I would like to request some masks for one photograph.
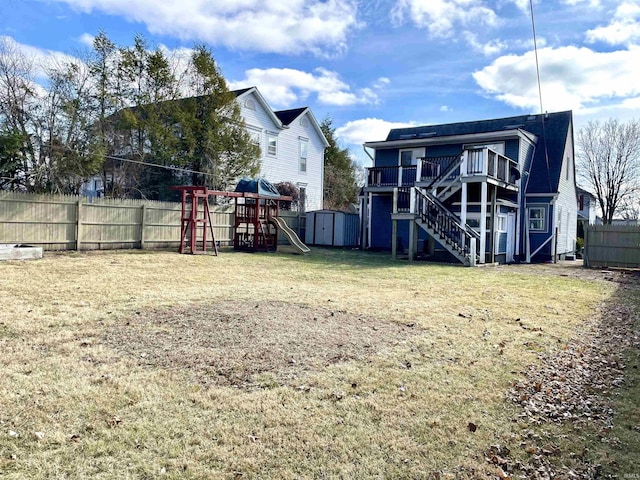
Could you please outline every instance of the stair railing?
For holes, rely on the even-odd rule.
[[[461,151],[458,155],[451,157],[451,161],[446,167],[441,169],[440,174],[434,179],[430,183],[427,188],[433,191],[439,186],[451,177],[455,171],[459,168],[462,163],[464,159],[464,151]]]
[[[474,264],[479,261],[476,248],[480,235],[471,228],[461,224],[460,220],[443,205],[432,195],[415,187],[411,200],[411,212],[417,214],[419,218],[438,234],[445,239],[448,244],[462,255],[469,258],[471,263]]]

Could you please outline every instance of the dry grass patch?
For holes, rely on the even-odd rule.
[[[190,371],[203,383],[211,385],[230,385],[244,387],[290,385],[306,372],[316,371],[338,362],[363,361],[379,351],[407,340],[416,334],[415,324],[405,325],[352,314],[342,311],[281,302],[249,302],[227,301],[222,303],[191,305],[142,311],[105,329],[103,338],[106,345],[135,359],[140,365]]]
[[[472,269],[391,261],[388,255],[315,249],[310,256],[224,252],[217,258],[160,252],[98,252],[83,254],[48,254],[40,262],[8,262],[0,266],[0,365],[4,376],[0,386],[0,476],[12,479],[76,478],[444,478],[492,475],[496,470],[484,460],[487,445],[507,443],[519,430],[516,406],[504,400],[509,387],[526,376],[529,364],[539,362],[539,354],[557,352],[616,290],[613,282],[576,278],[546,271],[537,266]]]

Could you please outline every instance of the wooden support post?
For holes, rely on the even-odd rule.
[[[368,203],[369,207],[368,208],[367,229],[367,246],[371,249],[372,235],[371,229],[372,225],[372,193],[368,193]]]
[[[467,183],[463,182],[461,186],[461,214],[460,212],[461,225],[466,228],[465,226],[467,222],[468,197],[467,188]]]
[[[417,213],[416,202],[416,189],[415,187],[410,189],[409,194],[410,192],[410,213],[415,214]]]
[[[141,220],[140,243],[140,247],[143,251],[145,248],[145,240],[146,218],[146,206],[144,203],[141,208]]]
[[[479,263],[484,264],[486,260],[486,235],[487,231],[486,226],[487,204],[487,181],[481,183],[481,196],[480,200],[481,204],[480,219],[480,240]]]
[[[82,220],[81,216],[82,206],[81,200],[78,200],[77,204],[77,208],[76,237],[76,250],[79,251],[81,250],[82,236]]]
[[[392,222],[392,259],[395,260],[397,259],[397,229],[398,220],[393,219]]]
[[[491,231],[490,244],[490,259],[491,263],[495,263],[495,250],[496,228],[496,213],[497,191],[497,186],[493,185],[492,188],[491,209],[490,218]]]
[[[393,188],[393,194],[392,209],[392,213],[394,214],[398,213],[398,188]]]
[[[366,195],[361,199],[360,217],[361,215],[360,222],[360,239],[361,249],[364,250],[366,241],[366,233],[367,211],[367,200]],[[314,227],[314,237],[315,235],[315,225]]]
[[[410,220],[409,227],[409,241],[408,258],[409,262],[413,262],[415,259],[417,251],[417,236],[418,238],[417,225],[415,220]]]
[[[531,263],[531,256],[530,233],[530,223],[528,207],[527,208],[525,203],[525,213],[524,211],[525,219],[525,245],[526,259],[526,263]]]
[[[475,268],[476,264],[476,241],[475,237],[471,237],[470,242],[470,266]]]

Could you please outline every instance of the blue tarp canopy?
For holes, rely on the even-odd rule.
[[[237,192],[248,193],[252,193],[267,197],[280,197],[280,194],[274,185],[265,179],[261,178],[250,179],[249,177],[244,179],[240,180],[235,190]]]

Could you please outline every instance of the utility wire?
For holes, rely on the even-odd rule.
[[[543,108],[543,104],[541,86],[537,41],[533,4],[533,0],[529,0],[533,36],[535,60],[536,65],[537,81],[540,106],[540,110],[543,133],[543,140],[547,172],[547,176],[550,193],[552,189],[549,158],[546,137],[545,113]]]
[[[216,174],[204,172],[178,167],[171,166],[136,160],[120,157],[108,155],[105,155],[104,158],[114,160],[154,167],[175,171],[193,174],[197,174],[205,176],[210,176],[214,177]]]

